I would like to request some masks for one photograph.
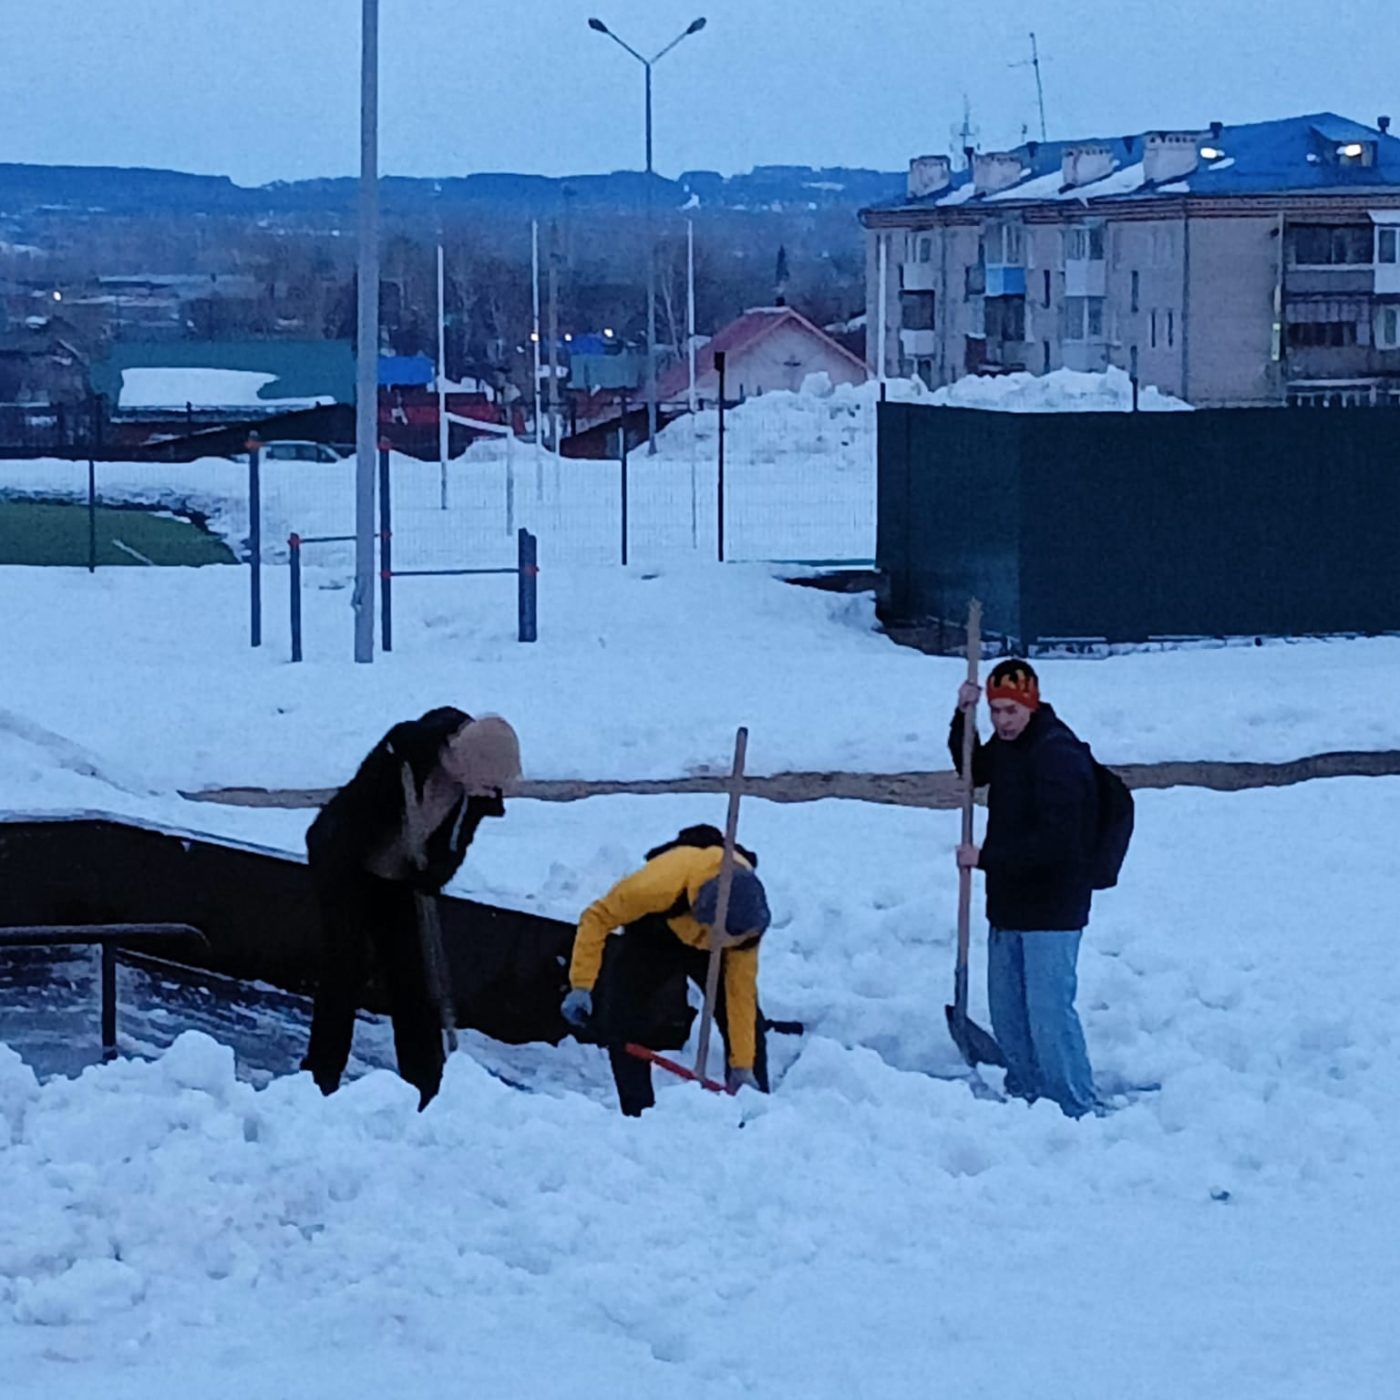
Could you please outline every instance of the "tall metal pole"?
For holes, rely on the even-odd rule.
[[[446,408],[445,332],[445,282],[443,245],[439,243],[437,250],[437,324],[438,328],[437,387],[439,456],[440,466],[440,508],[445,511],[448,507],[448,490],[447,467],[449,444],[449,427]]]
[[[652,69],[654,65],[686,38],[700,32],[707,24],[703,17],[697,18],[668,44],[649,59],[610,30],[602,20],[595,17],[588,20],[589,28],[612,39],[643,66],[645,74],[645,122],[646,188],[645,193],[647,257],[647,349],[646,382],[648,414],[648,455],[656,455],[655,441],[657,428],[654,204],[653,179]]]
[[[1048,141],[1043,85],[1036,33],[1030,32],[1030,38],[1032,53],[1032,63],[1036,81],[1042,142]]]
[[[357,467],[356,478],[355,583],[352,598],[354,621],[354,660],[360,664],[374,661],[373,581],[374,575],[375,498],[378,406],[379,288],[377,133],[378,103],[378,0],[362,0],[361,147],[358,234],[356,428]]]
[[[887,351],[886,346],[887,326],[888,270],[888,234],[882,231],[877,234],[878,257],[876,337],[876,365],[877,381],[881,386],[885,383],[887,371]]]
[[[559,378],[558,273],[558,224],[552,219],[549,232],[550,236],[548,255],[548,360],[549,372],[548,403],[551,448],[557,455],[560,449]]]
[[[652,63],[648,60],[644,63],[645,75],[646,236],[647,246],[647,398],[648,456],[656,455],[657,411],[656,341],[655,231],[654,226],[652,91]]]
[[[532,318],[534,406],[534,429],[536,472],[538,481],[541,471],[542,443],[541,398],[541,345],[540,278],[538,220],[533,220],[531,226],[532,277]]]
[[[698,549],[698,482],[697,437],[696,348],[694,266],[694,233],[693,220],[687,220],[687,303],[688,409],[690,428],[690,481],[692,549]]]

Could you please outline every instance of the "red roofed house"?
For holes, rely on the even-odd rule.
[[[751,309],[721,329],[696,354],[696,393],[701,400],[713,402],[720,392],[713,358],[717,351],[726,354],[726,398],[729,402],[778,390],[797,391],[809,374],[825,372],[834,384],[861,384],[870,377],[866,364],[791,307],[776,306]],[[664,404],[685,403],[689,370],[683,358],[659,377],[658,400]]]

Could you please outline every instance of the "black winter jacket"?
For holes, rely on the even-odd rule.
[[[380,849],[404,821],[403,763],[409,764],[419,793],[436,763],[443,739],[469,717],[459,711],[442,710],[394,726],[365,759],[352,779],[327,802],[308,829],[306,839],[310,867],[318,885],[370,877],[365,865],[374,851]],[[485,817],[505,815],[500,796],[460,798],[426,840],[427,867],[405,883],[419,893],[437,893],[458,872],[479,824]]]
[[[1018,739],[1008,742],[995,737],[974,747],[973,777],[976,787],[988,786],[988,825],[979,865],[986,874],[987,917],[991,926],[1011,930],[1078,930],[1088,923],[1091,900],[1091,862],[1098,835],[1097,787],[1090,750],[1046,704],[1041,704]],[[949,745],[957,769],[962,763],[963,713],[956,711],[950,728]]]

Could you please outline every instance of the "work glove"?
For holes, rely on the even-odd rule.
[[[567,1023],[576,1029],[581,1029],[586,1025],[592,1014],[592,996],[590,990],[583,988],[573,988],[567,993],[561,1005],[561,1014]]]
[[[736,1093],[742,1088],[751,1088],[757,1091],[760,1087],[752,1069],[732,1067],[726,1072],[726,1087],[731,1094]]]

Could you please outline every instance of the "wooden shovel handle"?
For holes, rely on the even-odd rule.
[[[972,888],[972,871],[959,867],[958,938],[954,1004],[960,1014],[965,1014],[970,943],[970,923]],[[976,738],[976,708],[963,712],[962,752],[961,844],[971,844],[973,833],[974,786],[972,769]],[[982,603],[974,597],[969,604],[966,640],[967,679],[970,684],[979,684]]]
[[[735,844],[748,737],[747,727],[737,729],[732,771],[728,785],[729,799],[714,927],[711,931],[710,951],[695,1068],[695,1076],[703,1082],[707,1063],[711,1027],[716,1003],[723,950],[727,934],[727,919],[733,880]]]

